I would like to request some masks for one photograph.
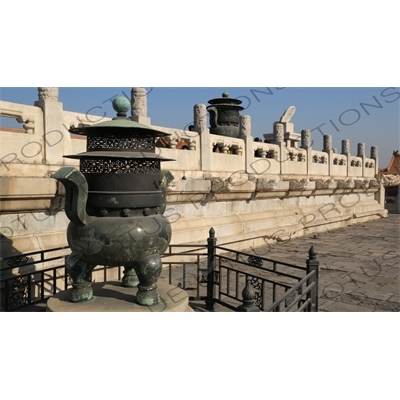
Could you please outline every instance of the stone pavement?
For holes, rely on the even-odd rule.
[[[313,245],[318,254],[319,266],[319,311],[400,311],[400,214],[389,214],[388,218],[384,218],[360,224],[356,224],[327,232],[308,235],[303,237],[290,240],[286,237],[282,242],[260,248],[255,249],[259,255],[293,263],[305,266],[309,248]]]
[[[388,218],[384,218],[360,224],[356,224],[342,228],[292,239],[285,237],[281,242],[252,249],[246,251],[256,255],[305,266],[309,248],[313,245],[318,254],[319,266],[319,311],[336,312],[345,312],[400,311],[400,214],[389,214]],[[228,311],[218,306],[215,311]]]

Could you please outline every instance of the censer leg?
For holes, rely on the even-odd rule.
[[[127,287],[137,287],[139,283],[139,280],[134,268],[133,267],[126,267],[125,265],[124,271],[124,275],[122,279],[122,286]]]
[[[73,287],[70,293],[69,298],[71,302],[80,302],[90,300],[93,296],[93,292],[91,278],[91,273],[96,265],[92,265],[87,263],[80,259],[76,263],[66,261],[66,267],[67,271],[73,282],[72,285]]]
[[[159,294],[156,289],[157,289],[156,283],[161,273],[162,265],[161,258],[159,254],[149,256],[145,257],[135,264],[134,268],[136,272],[139,279],[138,290],[136,297],[137,297],[137,303],[140,305],[145,305],[150,306],[158,304],[160,300]]]

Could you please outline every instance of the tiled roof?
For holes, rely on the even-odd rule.
[[[387,168],[379,169],[379,173],[384,174],[396,175],[400,175],[400,155],[398,150],[393,152],[392,158]]]

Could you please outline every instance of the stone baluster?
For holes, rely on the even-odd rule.
[[[59,88],[57,87],[38,87],[38,98],[40,102],[40,100],[47,101],[58,101],[59,93]]]
[[[307,168],[306,172],[308,175],[308,171],[311,171],[312,165],[312,154],[311,135],[311,131],[307,129],[301,131],[301,148],[305,149],[307,151],[306,156]]]
[[[59,95],[59,89],[56,87],[38,87],[38,101],[34,101],[34,105],[41,108],[43,112],[44,142],[44,160],[47,165],[59,165],[68,164],[68,160],[63,158],[62,155],[71,153],[72,144],[70,134],[68,130],[69,126],[65,124],[64,119],[62,103],[58,101]],[[31,127],[30,121],[27,121],[26,126],[27,131]],[[54,143],[53,137],[61,138]]]
[[[332,140],[332,136],[330,135],[324,135],[323,138],[323,152],[327,153],[327,157],[328,157],[327,161],[328,165],[328,175],[331,176],[333,169],[333,157]]]
[[[346,164],[347,166],[347,176],[349,176],[351,164],[350,159],[351,155],[350,150],[350,140],[346,139],[345,139],[343,140],[342,141],[342,149],[341,154],[347,156]]]
[[[224,154],[228,154],[228,152],[230,149],[227,143],[224,142],[222,148],[222,153]]]
[[[280,145],[284,140],[284,124],[282,123],[276,122],[273,127],[274,141],[274,143]]]
[[[301,133],[301,148],[306,149],[310,148],[311,146],[311,131],[307,129],[308,130],[302,130]]]
[[[329,153],[332,149],[332,136],[330,135],[324,135],[323,138],[323,150],[321,151]]]
[[[383,183],[380,183],[380,187],[378,191],[375,194],[374,199],[379,203],[382,208],[385,208],[385,189],[382,184]],[[370,155],[373,160],[374,160],[375,164],[375,179],[378,172],[378,165],[379,159],[378,150],[378,146],[371,146]],[[398,199],[399,202],[400,197],[400,193]]]
[[[193,109],[194,115],[194,126],[193,131],[198,132],[196,133],[201,134],[206,128],[207,115],[206,106],[203,104],[196,104]]]
[[[350,155],[350,140],[346,139],[344,140],[342,140],[342,150],[341,154],[346,155]]]
[[[189,150],[196,150],[196,142],[193,140],[189,142]]]
[[[203,171],[210,171],[211,167],[211,163],[212,145],[213,140],[209,132],[209,128],[207,128],[207,112],[205,104],[197,104],[193,107],[194,119],[193,124],[193,128],[189,127],[189,131],[192,130],[199,134],[198,138],[200,142],[200,147],[201,167]]]
[[[33,120],[28,118],[25,122],[23,126],[23,127],[26,131],[27,134],[33,134],[34,132],[34,122]]]
[[[362,176],[365,177],[365,169],[366,171],[365,160],[366,156],[365,155],[365,143],[358,143],[357,148],[357,157],[361,157],[362,159],[362,166],[361,164],[362,172]]]
[[[248,115],[240,115],[239,119],[240,127],[240,137],[245,138],[243,137],[251,136],[251,117]]]
[[[375,163],[375,174],[378,174],[378,146],[372,146],[371,149],[370,154],[370,158],[374,159]]]
[[[280,174],[282,175],[286,173],[287,165],[286,161],[288,157],[284,140],[284,124],[279,122],[275,122],[273,126],[273,143],[279,145],[280,147],[280,153],[279,157],[280,163]]]
[[[365,143],[358,143],[357,152],[357,157],[365,157]]]
[[[147,92],[145,88],[132,88],[131,93],[131,115],[132,113],[131,119],[136,122],[142,123],[146,125],[150,125],[151,123],[150,119],[147,115]]]
[[[246,172],[249,173],[254,173],[254,169],[252,167],[254,160],[254,140],[251,134],[251,117],[248,115],[239,115],[239,132],[240,138],[244,140],[244,151],[246,159],[245,158]]]

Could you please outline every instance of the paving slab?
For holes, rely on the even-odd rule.
[[[400,296],[398,295],[394,295],[392,296],[387,300],[392,301],[398,303],[400,303]]]
[[[320,262],[319,279],[319,287],[320,309],[327,311],[400,311],[400,214],[391,214],[386,218],[352,225],[339,229],[293,239],[284,243],[277,243],[269,246],[269,257],[305,265],[309,249],[312,244],[318,253],[317,258]],[[328,306],[323,300],[333,302]]]
[[[357,289],[351,293],[354,295],[357,295],[367,297],[373,299],[387,301],[392,297],[393,297],[391,293],[377,291],[372,289],[366,288],[368,289]]]
[[[330,306],[336,303],[336,301],[323,299],[319,299],[319,311],[324,311]]]
[[[375,311],[375,309],[352,304],[343,303],[339,302],[335,302],[335,303],[326,308],[324,311],[335,312],[371,312]]]

